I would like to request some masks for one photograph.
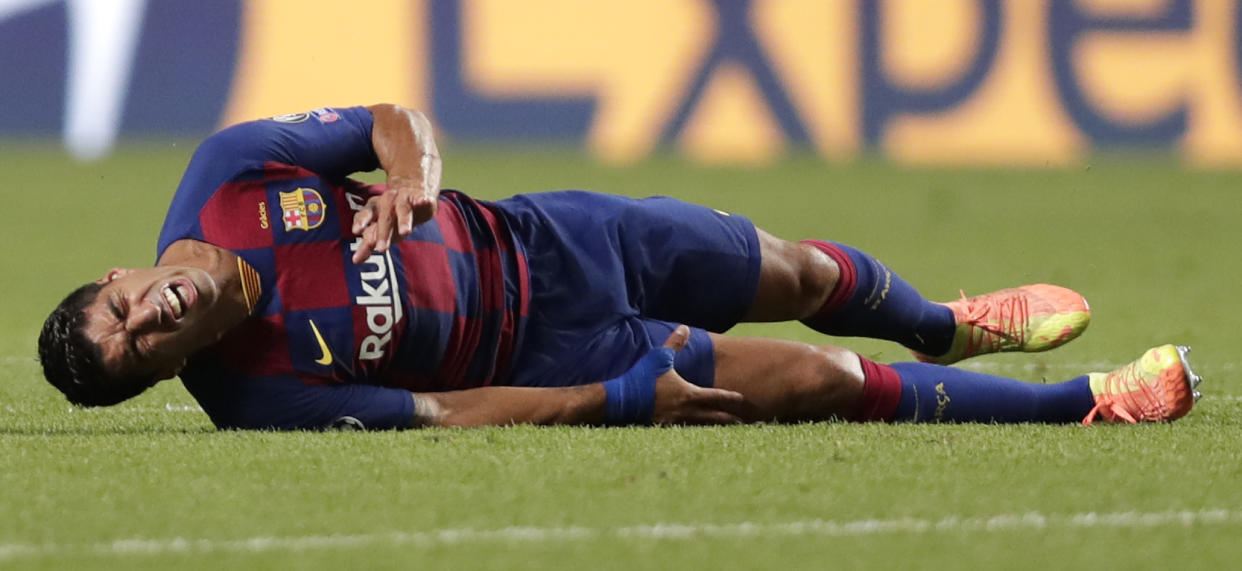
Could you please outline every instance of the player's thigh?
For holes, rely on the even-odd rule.
[[[495,204],[506,212],[516,236],[525,248],[531,279],[531,310],[560,325],[579,327],[584,320],[605,320],[617,316],[639,316],[686,324],[712,331],[724,331],[740,321],[753,304],[760,277],[761,253],[754,225],[747,218],[666,197],[638,199],[579,191],[564,191],[514,196]]]
[[[740,392],[747,399],[747,421],[779,420],[783,421],[822,420],[851,413],[862,396],[863,374],[856,353],[842,348],[766,338],[727,337],[713,334],[711,338],[714,347],[715,367],[714,387]]]
[[[626,268],[627,287],[635,307],[645,317],[688,324],[717,332],[733,327],[749,311],[758,288],[761,265],[761,253],[755,226],[745,217],[665,197],[655,197],[630,202],[618,218],[620,252]]]
[[[619,376],[628,370],[654,347],[662,346],[679,324],[637,317],[619,317],[595,327],[582,329],[545,327],[537,321],[528,327],[512,373],[506,383],[518,386],[570,386],[597,382]],[[676,353],[674,367],[687,381],[706,387],[714,386],[715,360],[713,341],[709,333],[703,329],[690,327],[690,335],[684,348]]]

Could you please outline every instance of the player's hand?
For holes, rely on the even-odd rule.
[[[372,145],[381,166],[387,174],[387,190],[381,195],[370,199],[364,208],[354,215],[352,232],[363,239],[352,256],[354,264],[360,263],[374,252],[386,252],[393,241],[409,236],[415,226],[431,220],[436,215],[442,172],[442,164],[429,120],[420,112],[388,103],[367,107],[373,116]]]
[[[742,422],[741,413],[745,405],[743,396],[739,393],[722,389],[700,387],[685,380],[672,368],[657,378],[655,405],[652,421],[655,424],[729,424]],[[688,340],[690,332],[688,327],[681,325],[665,341],[664,346],[677,351],[683,348]]]
[[[362,209],[355,213],[352,231],[363,239],[353,255],[353,262],[357,264],[368,258],[372,252],[386,252],[393,241],[399,240],[410,234],[415,226],[426,222],[435,216],[438,204],[439,170],[437,157],[437,166],[431,170],[435,176],[419,179],[414,177],[390,176],[388,180],[388,188],[383,194],[371,198]]]

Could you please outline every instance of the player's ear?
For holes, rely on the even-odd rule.
[[[103,277],[96,281],[97,283],[104,284],[129,274],[133,272],[133,269],[126,268],[114,267],[107,272]]]

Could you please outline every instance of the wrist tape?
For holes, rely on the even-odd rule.
[[[605,422],[612,425],[635,424],[645,424],[651,422],[654,410],[656,381],[659,376],[672,369],[675,353],[671,348],[658,347],[652,349],[632,367],[622,375],[604,382],[606,394],[605,409]]]

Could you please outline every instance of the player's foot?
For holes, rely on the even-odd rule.
[[[1160,422],[1176,420],[1187,414],[1202,394],[1196,389],[1203,379],[1193,372],[1186,355],[1191,349],[1185,346],[1164,345],[1149,350],[1136,361],[1109,373],[1093,373],[1089,375],[1089,382],[1096,404],[1083,420],[1083,425],[1090,425],[1098,415],[1108,422]]]
[[[952,309],[956,322],[956,330],[950,350],[941,356],[931,356],[913,352],[918,361],[948,365],[973,356],[991,353],[1015,351],[1036,352],[1055,348],[1079,336],[1090,322],[1090,309],[1085,299],[1078,293],[1063,287],[1045,284],[1035,284],[1002,290],[969,298],[962,292],[961,299],[943,304]]]

